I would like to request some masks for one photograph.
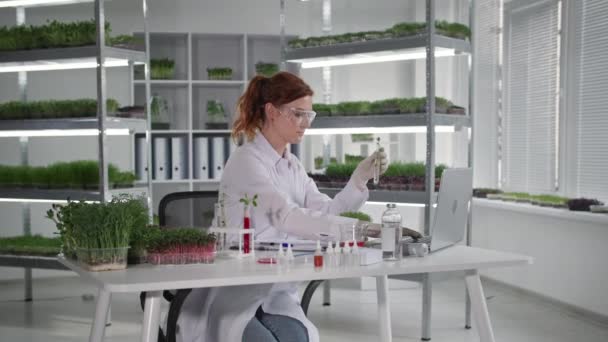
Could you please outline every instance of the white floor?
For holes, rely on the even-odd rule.
[[[94,311],[94,300],[85,295],[95,293],[95,289],[75,276],[69,277],[39,280],[34,281],[34,301],[30,303],[21,302],[23,294],[23,282],[0,282],[0,341],[42,341],[46,342],[65,341],[87,341],[92,315]],[[532,298],[524,297],[487,285],[485,291],[497,341],[540,342],[571,342],[575,341],[596,342],[608,342],[608,327],[593,323]],[[311,304],[310,317],[319,328],[322,341],[347,341],[352,342],[377,340],[377,320],[375,292],[349,289],[332,289],[332,307],[320,306],[322,292],[320,288]],[[434,284],[432,342],[459,342],[479,340],[476,330],[464,330],[464,285],[456,279]],[[419,341],[420,327],[420,288],[391,291],[393,341]],[[120,295],[114,297],[112,303],[112,324],[107,330],[106,341],[138,341],[142,314],[138,302],[138,297],[134,295]]]

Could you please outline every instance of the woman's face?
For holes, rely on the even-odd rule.
[[[278,135],[286,142],[292,144],[296,144],[302,141],[305,131],[310,125],[316,114],[312,110],[312,96],[305,96],[286,104],[276,107],[270,104],[269,104],[274,112],[272,116],[273,118],[272,123]]]

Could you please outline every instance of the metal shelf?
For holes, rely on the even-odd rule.
[[[69,269],[58,261],[57,257],[34,256],[28,255],[14,255],[2,254],[0,257],[0,267],[22,267],[29,268],[46,269],[65,270]]]
[[[76,201],[82,200],[89,201],[100,201],[100,195],[98,191],[90,190],[64,189],[18,189],[2,188],[0,191],[0,198],[5,199],[43,200],[62,200],[64,201],[68,199]],[[135,188],[126,188],[110,189],[110,193],[114,195],[121,194],[130,194],[137,195],[147,193],[147,188],[133,187]]]
[[[313,122],[311,129],[324,128],[357,128],[380,127],[399,127],[426,126],[426,114],[380,114],[378,115],[344,116],[317,116]],[[451,126],[470,127],[470,117],[466,115],[452,114],[434,114],[434,124],[440,126]]]
[[[403,203],[416,204],[425,204],[426,202],[425,191],[401,191],[379,190],[369,190],[369,196],[368,201],[381,202]],[[336,194],[343,189],[325,188],[319,188],[319,191],[333,198]],[[434,196],[433,202],[436,202],[436,193]]]
[[[199,135],[210,134],[230,134],[233,132],[229,129],[202,129],[200,130],[192,130],[192,133],[195,134]]]
[[[6,67],[30,65],[35,66],[80,63],[92,62],[96,64],[97,48],[94,44],[89,46],[45,49],[10,51],[0,52],[0,67]],[[103,48],[103,54],[106,58],[106,62],[119,61],[131,61],[138,64],[145,63],[146,59],[144,51],[133,50],[111,47],[108,46]]]
[[[247,81],[239,80],[193,80],[191,81],[193,86],[209,86],[228,87],[241,86],[247,83]]]
[[[150,85],[154,86],[175,87],[187,87],[190,81],[186,80],[150,80]],[[146,85],[146,81],[144,80],[134,80],[133,83],[136,86],[144,86]]]
[[[187,179],[175,179],[157,180],[156,179],[152,180],[153,185],[154,184],[186,184],[190,182],[190,179],[186,178]]]
[[[90,129],[98,129],[97,117],[89,118],[71,118],[49,119],[6,120],[0,120],[0,131],[25,130],[29,131],[34,130],[67,130]],[[145,131],[146,127],[146,119],[108,117],[106,121],[106,129],[113,129],[127,128],[131,131]]]
[[[42,7],[55,6],[75,4],[82,3],[87,3],[95,1],[93,0],[42,0],[36,1],[33,4],[32,1],[14,0],[5,0],[0,2],[0,8],[10,8],[27,7],[25,8]],[[110,1],[112,0],[105,0]]]
[[[196,184],[211,184],[215,185],[215,184],[219,185],[220,181],[219,179],[209,179],[205,180],[197,179],[193,179],[193,183]]]
[[[408,37],[389,39],[380,39],[361,42],[344,43],[327,46],[311,47],[292,49],[288,49],[286,53],[286,61],[298,63],[316,59],[346,56],[360,54],[364,54],[368,57],[373,56],[373,54],[390,53],[390,54],[403,53],[413,50],[424,50],[426,46],[426,34],[421,34]],[[470,42],[460,39],[451,38],[439,35],[435,35],[435,41],[436,51],[448,49],[454,50],[456,54],[465,53],[470,53],[471,47]]]

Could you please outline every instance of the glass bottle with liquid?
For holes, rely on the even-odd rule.
[[[402,254],[401,251],[401,245],[400,241],[401,235],[401,226],[402,218],[394,203],[389,203],[386,210],[383,214],[381,219],[382,225],[381,233],[382,249],[383,260],[388,261],[395,261],[401,259]]]

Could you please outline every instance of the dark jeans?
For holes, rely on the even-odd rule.
[[[245,329],[242,340],[244,342],[308,342],[308,332],[305,326],[299,321],[290,317],[282,315],[276,315],[265,313],[260,306],[257,311],[256,314],[248,324]]]

